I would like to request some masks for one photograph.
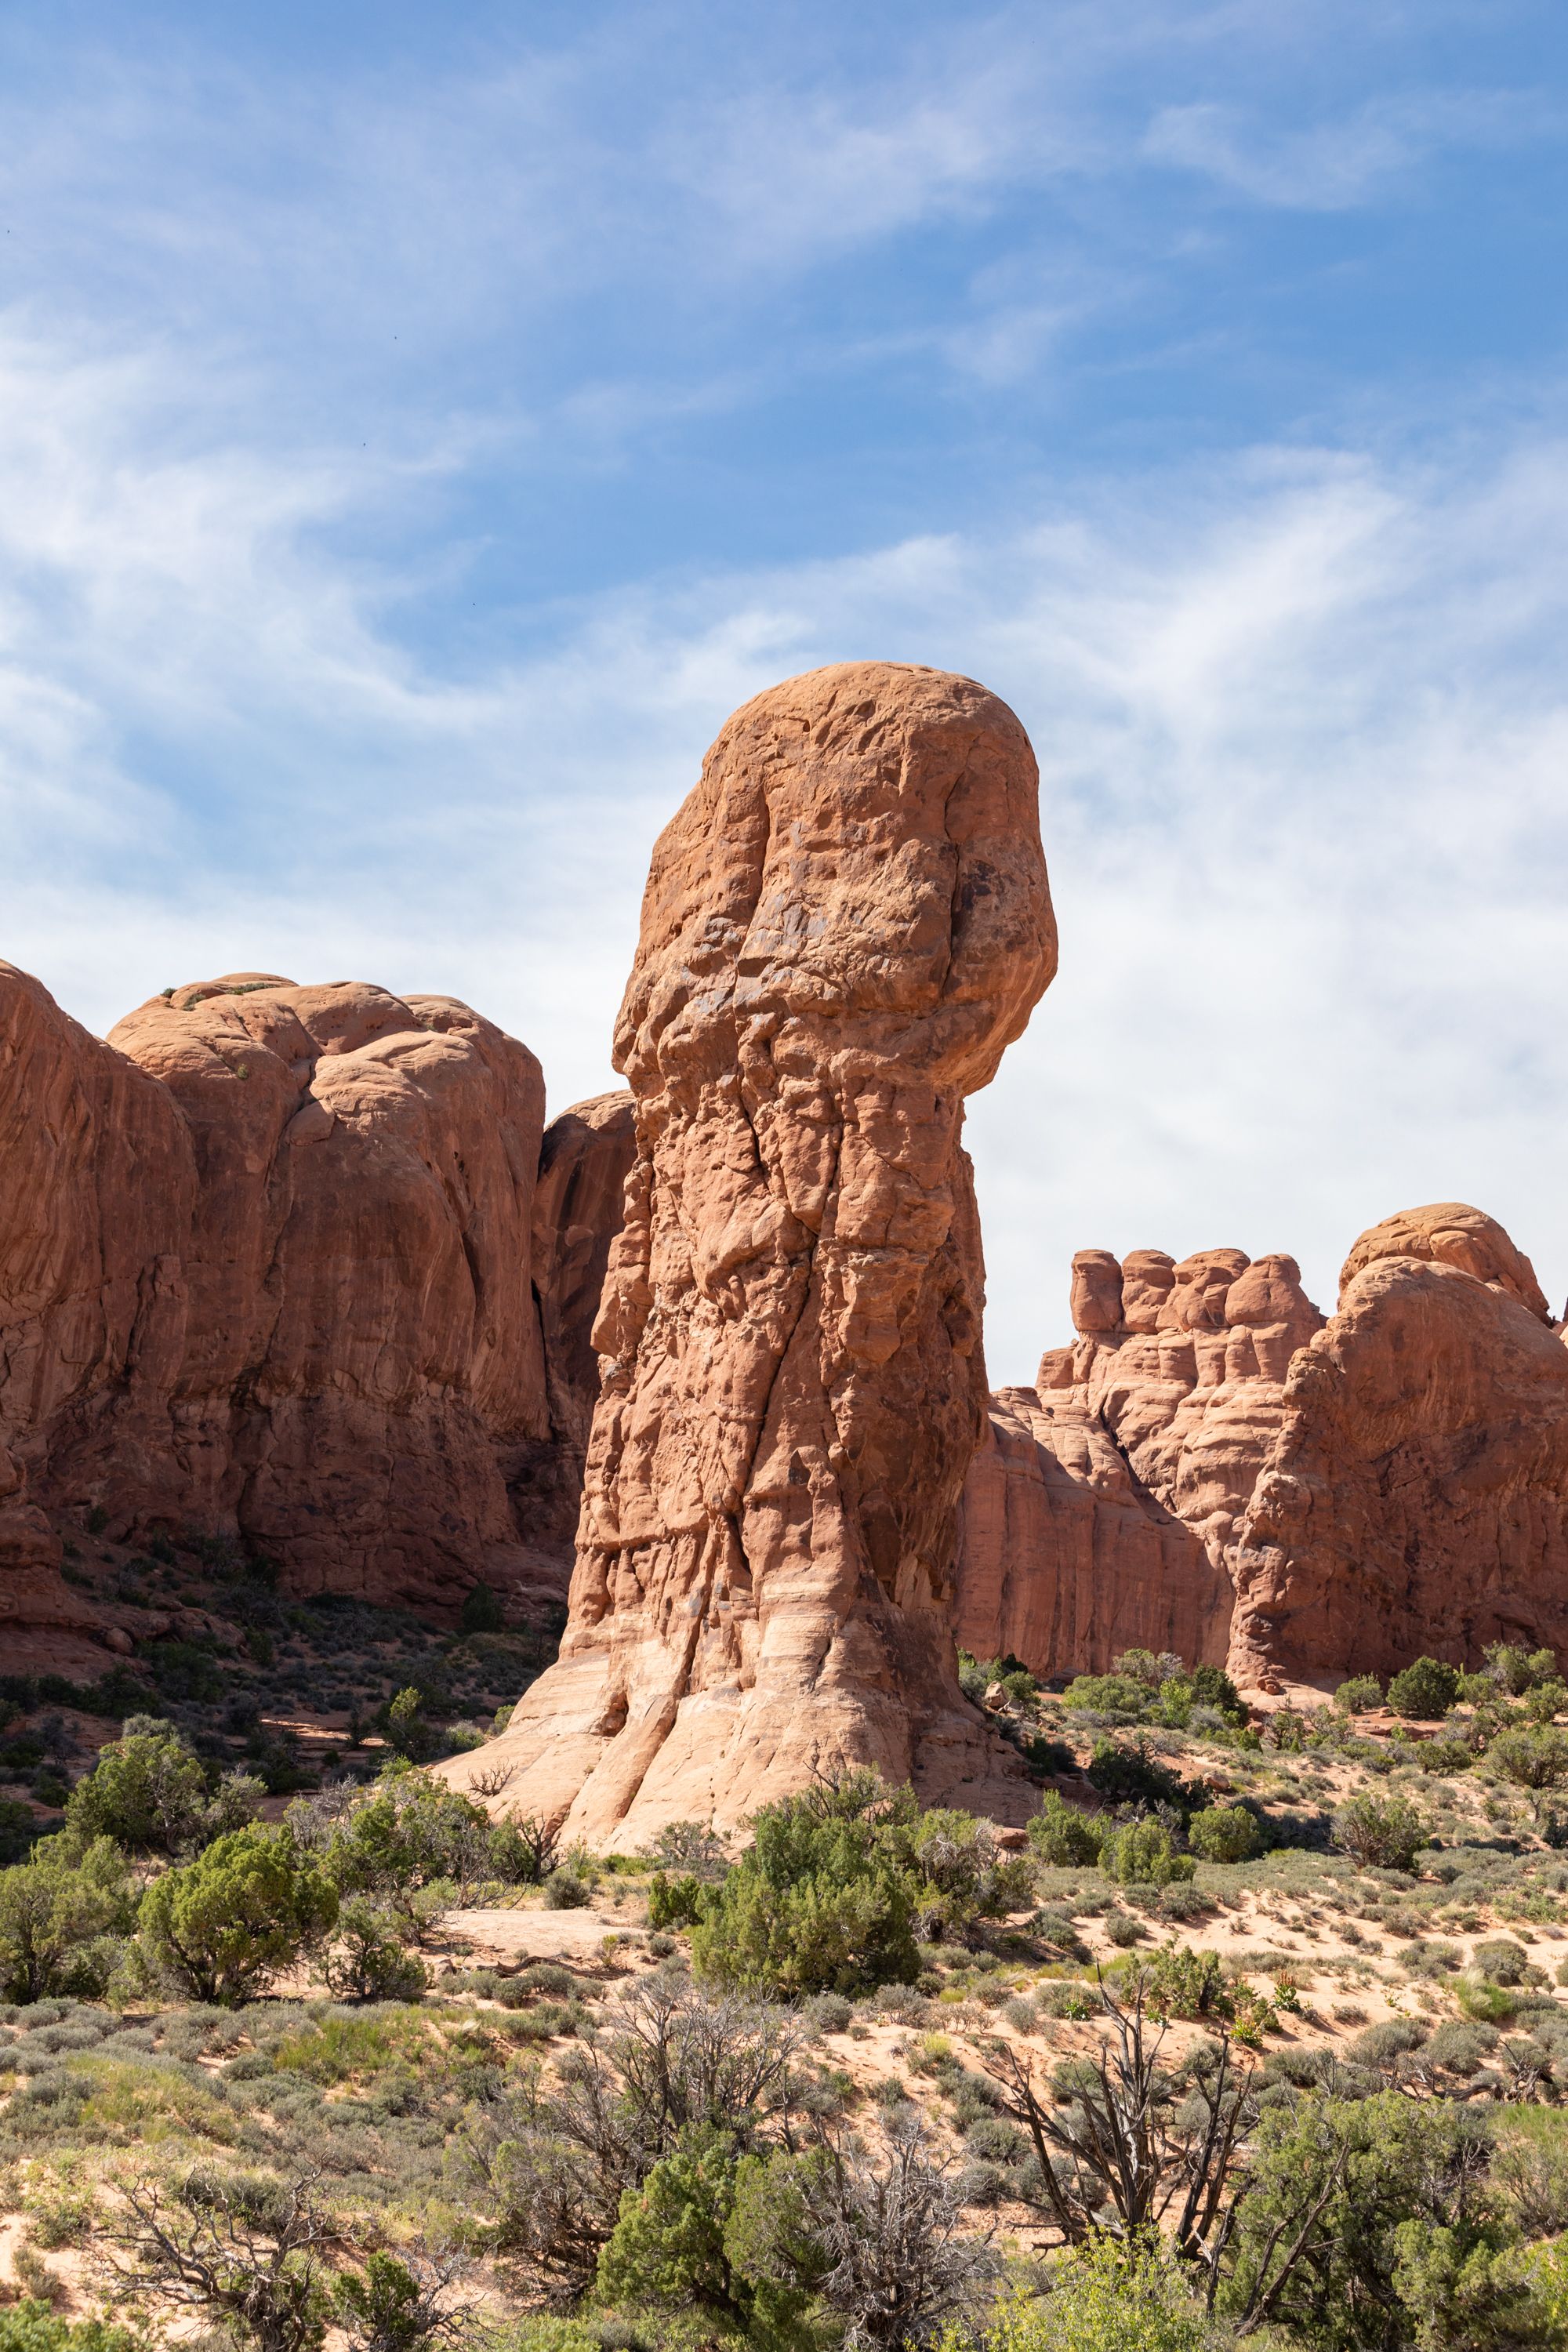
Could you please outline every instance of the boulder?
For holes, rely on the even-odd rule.
[[[666,1821],[690,1816],[735,1828],[764,1801],[861,1763],[941,1799],[1025,1812],[1032,1798],[1019,1764],[957,1690],[951,1633],[955,1506],[985,1419],[980,1238],[961,1132],[964,1096],[988,1081],[1055,970],[1054,927],[1038,835],[1037,772],[1025,733],[1005,706],[972,681],[914,667],[851,663],[789,681],[740,709],[709,752],[699,784],[657,843],[615,1054],[635,1097],[637,1150],[593,1340],[602,1362],[568,1624],[559,1661],[523,1696],[498,1742],[440,1768],[459,1787],[510,1764],[506,1811],[542,1813],[595,1846],[635,1850]]]

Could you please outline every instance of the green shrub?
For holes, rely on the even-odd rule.
[[[60,1836],[41,1842],[28,1863],[0,1872],[0,1985],[6,2000],[28,2003],[50,1996],[100,1997],[119,1960],[121,1938],[132,1926],[133,1899],[122,1853],[109,1838],[98,1838],[75,1860],[69,1858],[70,1840]]]
[[[543,1903],[546,1909],[563,1910],[587,1906],[591,1902],[592,1889],[588,1881],[580,1874],[566,1866],[559,1866],[543,1882]]]
[[[1087,1816],[1066,1802],[1057,1790],[1047,1791],[1038,1812],[1027,1822],[1027,1833],[1032,1849],[1044,1863],[1052,1867],[1079,1867],[1091,1865],[1098,1860],[1104,1835],[1104,1826],[1096,1817]]]
[[[1464,2076],[1474,2073],[1498,2045],[1499,2036],[1494,2028],[1479,2022],[1458,2019],[1447,2021],[1437,2028],[1427,2046],[1428,2061],[1446,2071]]]
[[[1473,1964],[1495,1983],[1511,1988],[1525,1983],[1530,1964],[1528,1954],[1521,1945],[1510,1938],[1498,1938],[1477,1943],[1473,1950]]]
[[[761,1809],[753,1820],[753,1844],[713,1895],[692,1935],[693,1965],[710,1980],[787,1997],[828,1990],[852,1994],[889,1982],[912,1983],[920,1969],[914,1933],[918,1882],[910,1866],[908,1834],[919,1816],[910,1791],[889,1791],[874,1772],[858,1772],[832,1787],[816,1788]]]
[[[405,1947],[396,1917],[358,1895],[341,1904],[336,1926],[337,1940],[321,1962],[323,1979],[339,2000],[409,2001],[418,2000],[428,1987],[428,1971],[423,1959]]]
[[[1194,1705],[1216,1709],[1233,1725],[1245,1724],[1247,1712],[1232,1678],[1217,1664],[1200,1664],[1192,1669],[1189,1678],[1192,1686]]]
[[[1063,1706],[1075,1711],[1124,1715],[1137,1719],[1147,1712],[1152,1694],[1142,1682],[1122,1675],[1079,1675],[1069,1684],[1062,1697]]]
[[[417,2275],[394,2255],[378,2250],[366,2256],[363,2271],[341,2273],[333,2284],[333,2311],[353,2352],[423,2352],[449,2337],[451,2326],[441,2324],[437,2306],[434,2307]]]
[[[1046,2293],[1007,2305],[979,2338],[982,2352],[1205,2352],[1229,2342],[1229,2332],[1209,2318],[1190,2273],[1159,2240],[1130,2245],[1099,2235],[1051,2263],[1045,2276]],[[938,2352],[954,2352],[973,2340],[955,2329],[939,2341]]]
[[[1034,1875],[1025,1858],[1008,1856],[999,1848],[992,1823],[953,1808],[932,1808],[920,1812],[915,1822],[890,1833],[890,1845],[918,1879],[915,1898],[920,1933],[927,1938],[962,1937],[977,1920],[1001,1917],[1028,1902]]]
[[[1568,1732],[1547,1727],[1519,1727],[1500,1732],[1489,1743],[1486,1760],[1498,1772],[1517,1786],[1534,1792],[1560,1786],[1568,1776]]]
[[[696,2308],[740,2328],[748,2320],[750,2298],[734,2273],[725,2243],[725,2230],[734,2206],[736,2159],[730,2138],[709,2126],[685,2131],[675,2152],[653,2167],[640,2186],[624,2191],[615,2229],[600,2254],[596,2284],[598,2297],[611,2305]]]
[[[1398,1794],[1383,1801],[1367,1791],[1352,1800],[1333,1816],[1333,1840],[1337,1846],[1364,1866],[1409,1870],[1420,1850],[1430,1843],[1429,1826],[1414,1805]]]
[[[1533,1721],[1549,1725],[1558,1714],[1568,1708],[1568,1685],[1555,1675],[1533,1685],[1525,1695],[1523,1702],[1525,1713]]]
[[[1091,1787],[1110,1803],[1168,1803],[1184,1811],[1191,1803],[1191,1794],[1184,1783],[1153,1758],[1142,1737],[1127,1747],[1103,1738],[1096,1740],[1086,1776]]]
[[[662,1930],[670,1927],[689,1927],[695,1925],[700,1917],[703,1887],[696,1877],[688,1875],[670,1878],[659,1871],[649,1881],[647,1919],[650,1929]]]
[[[15,1798],[0,1796],[0,1864],[19,1863],[29,1853],[43,1826],[29,1807]]]
[[[1253,1859],[1263,1850],[1263,1837],[1255,1816],[1243,1805],[1207,1807],[1193,1814],[1186,1829],[1191,1851],[1201,1859],[1209,1863],[1233,1864]]]
[[[167,1872],[145,1891],[139,1912],[139,1943],[145,1965],[193,1999],[223,2006],[239,2006],[331,1930],[339,1913],[338,1893],[314,1861],[300,1853],[289,1832],[269,1832],[253,1827],[219,1837],[191,1864]]]
[[[1517,1697],[1558,1675],[1556,1654],[1548,1648],[1527,1654],[1521,1646],[1500,1643],[1489,1645],[1485,1651],[1486,1675],[1497,1688]]]
[[[435,1756],[438,1744],[437,1735],[425,1715],[425,1695],[417,1686],[409,1685],[399,1691],[377,1714],[376,1724],[392,1748],[399,1756],[415,1764]]]
[[[1381,1707],[1384,1695],[1382,1683],[1372,1675],[1352,1676],[1342,1682],[1334,1692],[1333,1704],[1338,1711],[1352,1717]]]
[[[1478,1969],[1469,1968],[1452,1979],[1452,1990],[1458,2006],[1463,2017],[1490,2024],[1504,2024],[1511,2020],[1518,2007],[1518,1996],[1511,1989],[1500,1984]]]
[[[97,2320],[68,2320],[56,2313],[47,2301],[28,2296],[6,2309],[0,2309],[0,2352],[143,2352],[149,2341],[141,2332],[121,2325]]]
[[[1234,2005],[1219,1956],[1213,1951],[1177,1947],[1163,1947],[1147,1955],[1131,1956],[1113,1964],[1113,1974],[1123,1981],[1129,1993],[1141,1988],[1146,2007],[1157,2017],[1189,2020],[1228,2017]]]
[[[209,1650],[197,1643],[174,1639],[163,1639],[150,1643],[141,1654],[160,1696],[167,1700],[211,1704],[223,1697],[225,1680]]]
[[[414,1924],[426,1889],[450,1881],[459,1891],[489,1877],[504,1840],[479,1804],[399,1760],[387,1768],[372,1792],[330,1826],[321,1851],[322,1868],[340,1895],[366,1895]],[[308,1801],[287,1818],[302,1837],[317,1817]]]
[[[1407,1719],[1431,1719],[1444,1717],[1455,1703],[1460,1678],[1460,1670],[1447,1663],[1424,1655],[1392,1678],[1386,1698],[1391,1711]]]
[[[1119,1883],[1161,1885],[1193,1877],[1196,1866],[1189,1856],[1175,1853],[1169,1830],[1157,1820],[1147,1818],[1131,1822],[1107,1837],[1100,1854],[1100,1866],[1107,1875]]]
[[[130,1853],[172,1855],[186,1853],[214,1837],[239,1828],[256,1816],[262,1792],[259,1783],[245,1774],[226,1773],[211,1794],[205,1768],[173,1724],[146,1716],[129,1718],[120,1738],[104,1746],[92,1772],[78,1783],[66,1806],[67,1829],[80,1845],[107,1836]]]
[[[464,1635],[502,1632],[505,1627],[505,1612],[500,1598],[481,1580],[475,1583],[465,1595],[459,1616],[459,1629]]]
[[[1380,2021],[1367,2028],[1354,2039],[1351,2053],[1357,2063],[1371,2067],[1385,2067],[1398,2057],[1422,2047],[1427,2039],[1427,2028],[1415,2020],[1396,2018]]]

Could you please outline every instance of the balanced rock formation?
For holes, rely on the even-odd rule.
[[[1392,1672],[1423,1651],[1473,1663],[1488,1642],[1506,1638],[1568,1653],[1568,1359],[1529,1264],[1496,1222],[1462,1204],[1442,1203],[1387,1219],[1355,1243],[1342,1275],[1338,1313],[1324,1325],[1290,1257],[1209,1249],[1177,1264],[1161,1252],[1079,1252],[1071,1273],[1075,1345],[1046,1352],[1037,1391],[1003,1391],[963,1499],[957,1637],[977,1654],[1016,1654],[1041,1671],[1105,1668],[1120,1650],[1135,1644],[1226,1664],[1244,1687],[1332,1683],[1353,1671]]]
[[[530,1229],[542,1116],[542,1077],[528,1050],[450,998],[397,998],[364,983],[304,988],[271,974],[236,974],[154,997],[101,1042],[63,1015],[39,986],[5,965],[0,971],[5,1060],[0,1066],[0,1444],[5,1454],[13,1590],[29,1542],[44,1562],[59,1557],[48,1517],[100,1510],[116,1535],[170,1529],[229,1534],[277,1559],[289,1588],[451,1607],[475,1580],[525,1586],[531,1560],[508,1489],[509,1468],[549,1435],[542,1347],[530,1279]]]
[[[699,784],[658,841],[615,1052],[635,1096],[637,1151],[594,1339],[605,1373],[594,1418],[570,1618],[559,1661],[521,1700],[500,1741],[440,1769],[458,1786],[511,1767],[506,1808],[546,1814],[573,1836],[632,1849],[664,1821],[689,1815],[733,1827],[768,1799],[842,1766],[869,1762],[930,1794],[1027,1808],[1022,1769],[959,1694],[953,1672],[951,1583],[955,1505],[984,1420],[980,1239],[961,1133],[963,1097],[988,1081],[1054,971],[1055,933],[1037,828],[1037,776],[1025,733],[1007,709],[973,682],[923,668],[855,663],[791,680],[741,709],[710,751]]]

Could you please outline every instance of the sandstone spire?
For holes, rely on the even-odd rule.
[[[593,1425],[569,1623],[559,1662],[529,1691],[481,1767],[515,1766],[505,1805],[564,1819],[568,1833],[629,1849],[673,1816],[738,1823],[767,1799],[842,1764],[869,1761],[931,1795],[1027,1805],[1021,1773],[956,1691],[950,1607],[955,1503],[984,1423],[981,1252],[962,1126],[964,1096],[988,1082],[1054,971],[1056,937],[1037,826],[1037,773],[1024,730],[1005,706],[973,681],[910,666],[849,663],[789,680],[736,712],[710,752],[700,782],[657,843],[615,1054],[635,1096],[637,1146],[595,1337],[605,1373]],[[479,1766],[459,1758],[442,1769],[461,1785]]]

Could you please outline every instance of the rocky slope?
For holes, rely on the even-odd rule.
[[[635,1097],[637,1152],[594,1339],[605,1372],[592,1429],[570,1621],[558,1663],[526,1696],[479,1769],[510,1770],[507,1806],[565,1820],[566,1835],[625,1845],[680,1815],[737,1824],[766,1798],[847,1763],[876,1763],[895,1780],[1003,1807],[1028,1797],[1020,1769],[962,1698],[953,1675],[950,1586],[955,1504],[984,1419],[980,1240],[960,1133],[964,1095],[988,1081],[1055,969],[1054,929],[1038,835],[1035,762],[1016,719],[979,686],[931,670],[864,663],[816,672],[762,695],[730,720],[656,850],[615,1051]],[[461,1786],[476,1768],[459,1758],[441,1769]]]

